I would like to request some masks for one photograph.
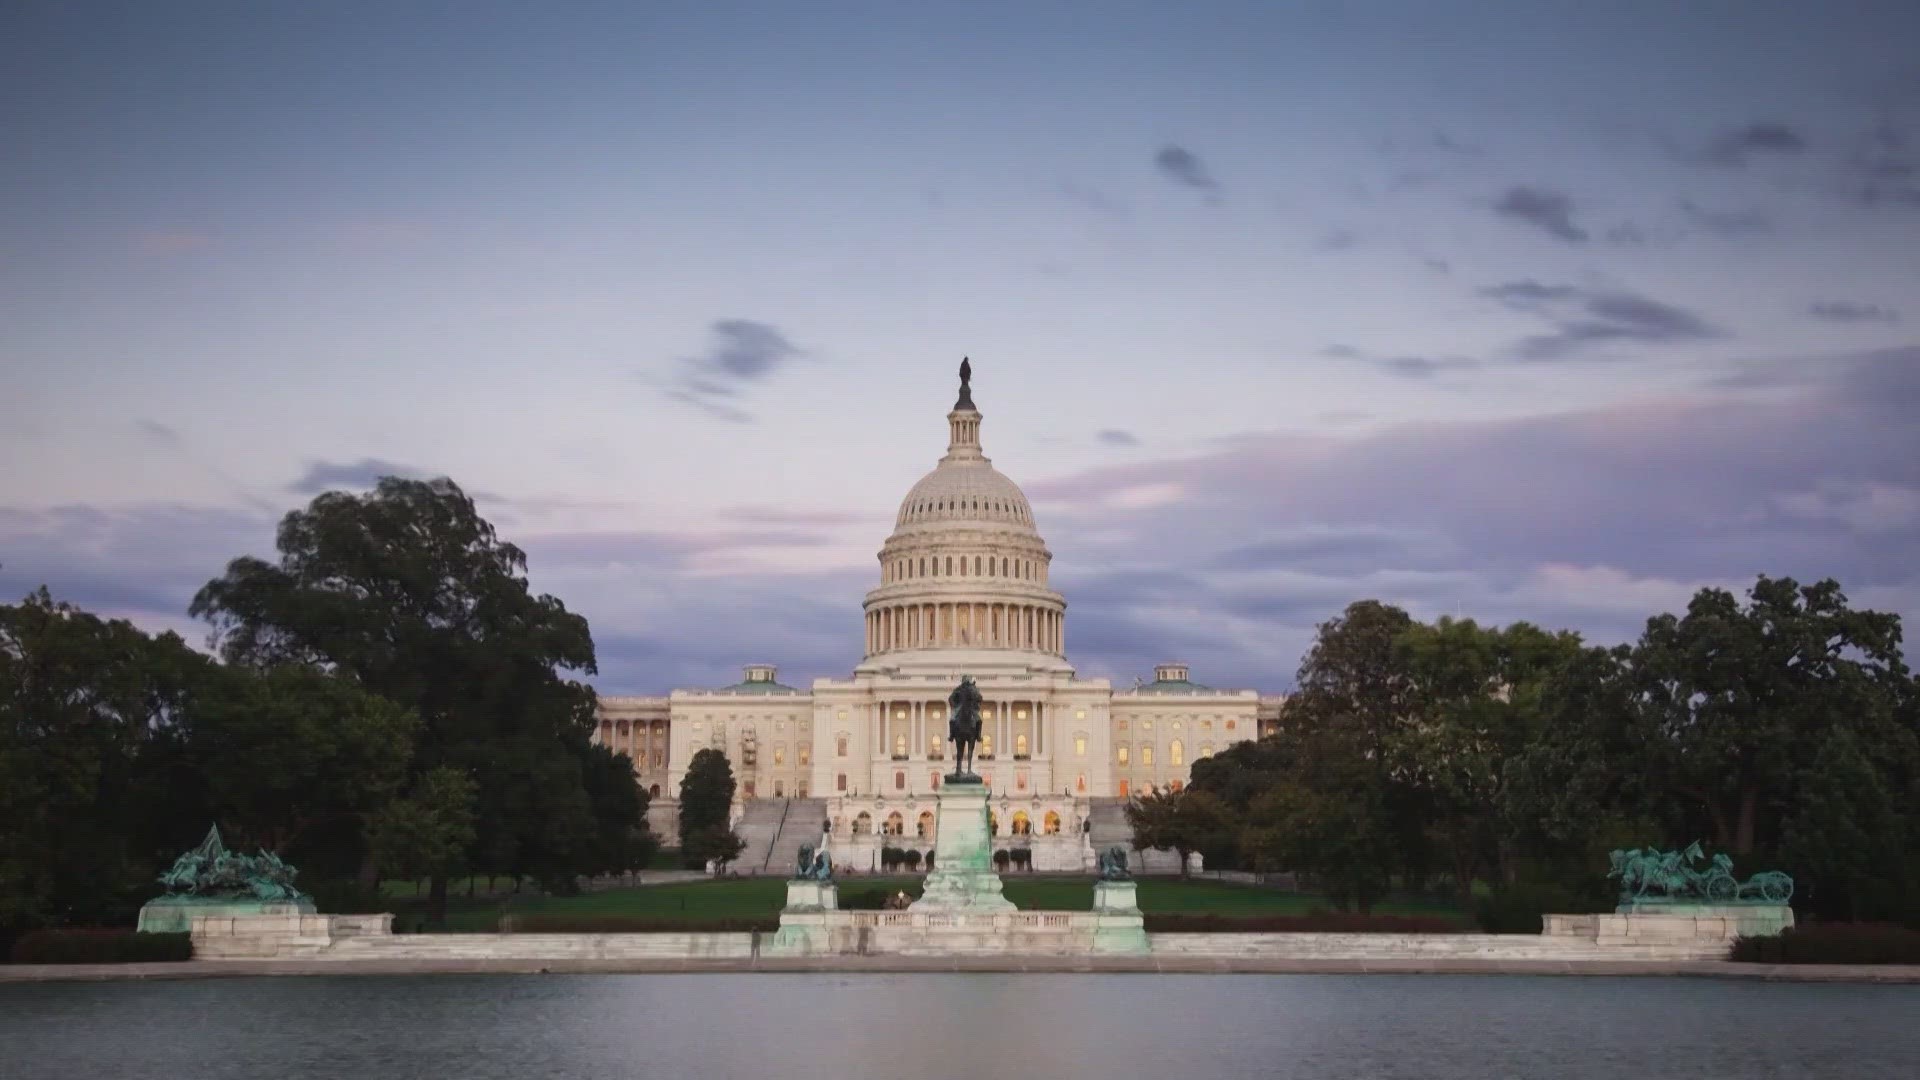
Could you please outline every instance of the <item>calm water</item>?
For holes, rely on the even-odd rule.
[[[1571,977],[1014,975],[596,975],[301,978],[132,983],[0,985],[0,1075],[6,1078],[280,1080],[458,1077],[462,1080],[751,1077],[784,1080],[1034,1077],[1043,1080],[1240,1077],[1601,1080],[1920,1077],[1920,988]]]

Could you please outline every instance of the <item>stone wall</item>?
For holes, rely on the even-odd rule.
[[[1618,946],[1680,942],[1702,942],[1730,946],[1738,936],[1772,936],[1794,925],[1793,911],[1786,905],[1727,905],[1678,906],[1666,911],[1635,911],[1600,914],[1543,916],[1543,932],[1548,937],[1581,939],[1606,946]]]

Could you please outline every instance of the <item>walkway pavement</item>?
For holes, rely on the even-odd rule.
[[[323,975],[389,975],[511,973],[627,973],[644,974],[769,972],[899,973],[905,972],[1339,974],[1435,974],[1711,977],[1768,981],[1920,984],[1920,965],[1771,965],[1708,961],[1588,961],[1440,959],[1374,960],[1163,957],[919,957],[854,955],[798,959],[565,961],[505,960],[349,960],[217,961],[99,965],[0,965],[0,983]]]

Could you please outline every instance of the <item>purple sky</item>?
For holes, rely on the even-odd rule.
[[[1215,685],[1287,688],[1315,625],[1361,597],[1501,622],[1522,618],[1615,642],[1708,583],[1743,591],[1757,573],[1839,578],[1856,604],[1920,615],[1920,6],[1912,3],[1421,3],[1001,5],[684,5],[320,5],[7,5],[0,38],[0,596],[41,585],[88,608],[204,639],[186,603],[232,556],[270,553],[274,521],[322,489],[364,486],[381,471],[453,476],[530,557],[534,582],[592,620],[607,693],[728,683],[749,660],[781,664],[783,682],[845,673],[859,657],[861,602],[901,495],[942,453],[958,358],[971,355],[987,453],[1030,494],[1069,605],[1069,649],[1083,673],[1125,680],[1175,658]]]

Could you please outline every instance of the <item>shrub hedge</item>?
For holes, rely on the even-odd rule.
[[[1785,964],[1920,964],[1920,931],[1893,924],[1877,923],[1817,923],[1791,928],[1778,935],[1740,938],[1734,944],[1730,958],[1738,962]]]
[[[1269,915],[1239,916],[1204,914],[1144,914],[1144,927],[1147,932],[1188,933],[1306,932],[1319,933],[1387,933],[1410,934],[1467,932],[1470,928],[1458,919],[1440,916],[1412,915],[1377,915],[1317,911],[1302,915]]]
[[[25,964],[131,963],[185,961],[192,958],[190,935],[186,933],[142,933],[126,929],[33,929],[14,940],[9,953],[10,962]]]
[[[846,888],[838,893],[838,905],[841,910],[883,910],[887,899],[902,891],[906,892],[911,898],[918,899],[923,893],[924,887],[918,884],[910,884],[903,888],[873,886]]]

